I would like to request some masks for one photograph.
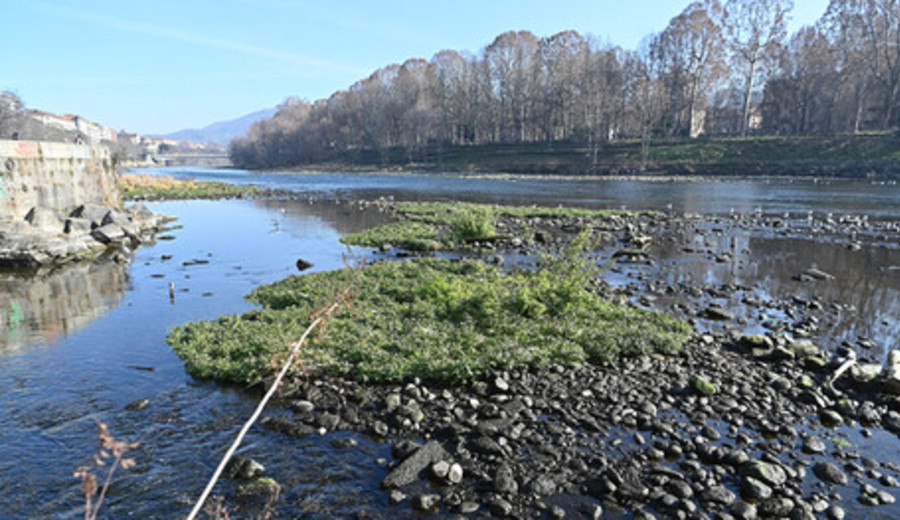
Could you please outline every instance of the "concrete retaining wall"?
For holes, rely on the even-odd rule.
[[[82,204],[94,203],[118,207],[119,201],[115,168],[108,149],[104,147],[47,142],[0,140],[0,221],[4,218],[21,219],[35,206],[64,211]]]

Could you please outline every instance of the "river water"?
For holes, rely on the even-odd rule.
[[[169,518],[184,516],[257,398],[248,391],[193,379],[164,341],[168,330],[181,323],[249,310],[243,297],[255,287],[296,273],[295,260],[305,258],[319,271],[342,267],[347,250],[338,237],[382,222],[387,218],[376,210],[335,203],[335,199],[394,197],[398,199],[454,199],[511,204],[567,205],[728,214],[732,211],[798,215],[867,215],[871,220],[900,219],[900,186],[852,182],[721,181],[688,183],[497,178],[472,178],[456,175],[255,174],[232,170],[173,168],[152,172],[180,177],[256,184],[297,194],[296,200],[175,201],[149,204],[152,210],[178,217],[177,228],[163,234],[157,243],[142,246],[128,265],[105,262],[33,275],[0,275],[0,518],[79,518],[79,481],[71,475],[97,448],[96,421],[104,421],[117,438],[143,443],[133,454],[139,464],[117,477],[102,517]],[[842,246],[780,238],[741,236],[741,270],[673,250],[661,252],[660,264],[674,266],[664,273],[670,283],[692,280],[736,282],[754,286],[772,297],[809,293],[809,286],[793,285],[791,275],[813,265],[838,276],[822,298],[849,302],[857,312],[840,314],[846,322],[827,331],[833,344],[867,337],[879,345],[878,352],[898,347],[900,298],[900,256],[895,243],[854,253]],[[366,516],[392,518],[408,510],[389,507],[378,483],[387,471],[374,460],[389,456],[389,448],[360,435],[356,447],[338,452],[329,443],[338,433],[286,442],[280,434],[254,427],[241,451],[261,461],[286,490],[278,512],[286,517]],[[151,406],[139,411],[126,411],[126,404],[148,398]],[[224,482],[220,490],[232,493],[234,483]],[[174,284],[174,299],[170,299],[169,284]]]

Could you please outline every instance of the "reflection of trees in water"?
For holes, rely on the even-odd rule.
[[[731,229],[720,234],[687,235],[673,241],[676,246],[661,251],[660,257],[666,264],[664,279],[668,284],[731,284],[760,288],[771,296],[781,299],[788,299],[794,296],[807,300],[818,299],[828,312],[819,324],[819,333],[823,343],[834,346],[845,340],[855,344],[858,335],[868,337],[885,349],[895,348],[900,332],[900,271],[886,269],[891,266],[900,266],[900,250],[873,247],[854,252],[844,246],[811,240],[751,237],[746,231]],[[800,282],[793,278],[812,266],[837,277],[829,281]],[[717,254],[729,252],[735,261],[718,263],[708,254],[709,249]],[[681,249],[687,245],[697,253],[686,253]],[[832,303],[841,303],[842,310],[833,310]],[[852,306],[856,311],[845,310],[844,306]]]
[[[900,265],[900,251],[886,248],[867,248],[854,252],[843,246],[811,241],[767,240],[753,240],[754,256],[760,258],[762,272],[772,273],[777,281],[768,287],[774,294],[784,296],[796,295],[808,299],[816,297],[826,306],[835,303],[856,308],[856,312],[842,311],[834,314],[834,320],[820,323],[821,331],[837,344],[844,340],[855,342],[858,335],[872,338],[884,349],[894,348],[900,332],[900,272],[888,270],[890,266]],[[835,276],[831,281],[805,283],[792,280],[792,277],[810,267],[815,267]],[[777,287],[778,280],[782,287]]]
[[[363,208],[349,201],[342,201],[338,202],[323,200],[312,201],[267,199],[258,199],[254,203],[273,212],[273,225],[277,225],[277,219],[288,218],[301,221],[309,219],[318,219],[327,223],[342,235],[357,232],[387,222],[390,216],[374,207]]]
[[[25,276],[18,274],[0,274],[0,352],[8,352],[41,342],[50,343],[62,336],[81,329],[119,303],[125,294],[127,282],[127,267],[113,262],[76,265],[51,272]]]

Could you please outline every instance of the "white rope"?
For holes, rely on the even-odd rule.
[[[244,425],[236,438],[222,459],[199,499],[188,516],[186,520],[195,520],[229,461],[252,426],[256,421],[271,398],[275,393],[280,383],[292,364],[294,358],[313,329],[338,306],[335,304],[311,323],[298,341],[292,347],[290,354],[270,388],[262,399],[251,417]]]

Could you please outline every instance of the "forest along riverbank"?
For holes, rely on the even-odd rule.
[[[540,510],[554,518],[577,512],[598,518],[604,510],[640,517],[729,514],[737,518],[867,515],[888,518],[900,515],[895,499],[900,473],[900,355],[890,317],[870,316],[831,327],[834,320],[863,311],[841,301],[824,299],[836,277],[813,261],[793,275],[804,291],[772,289],[758,269],[756,250],[779,240],[880,258],[879,273],[894,285],[900,239],[898,222],[810,216],[794,219],[751,214],[711,217],[643,213],[499,208],[450,204],[402,205],[374,202],[396,212],[399,222],[344,237],[346,242],[377,248],[377,259],[410,261],[285,280],[256,290],[251,298],[262,306],[241,316],[181,326],[169,339],[193,373],[232,381],[257,382],[293,330],[279,325],[312,312],[337,291],[365,282],[305,353],[304,368],[282,394],[286,406],[265,418],[267,428],[298,438],[342,429],[392,444],[392,458],[379,460],[392,514],[406,516],[415,511],[528,515]],[[728,267],[720,277],[715,269],[697,268],[707,276],[691,278],[691,263]],[[362,437],[333,438],[334,449],[350,450]],[[595,269],[598,264],[610,267],[601,279]],[[883,297],[889,314],[898,303]],[[246,338],[257,338],[248,352]]]

